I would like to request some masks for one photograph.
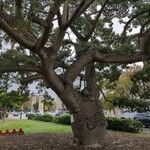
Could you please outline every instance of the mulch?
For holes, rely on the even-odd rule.
[[[72,134],[52,134],[45,133],[47,134],[38,134],[22,135],[10,136],[4,137],[0,137],[0,150],[83,150],[83,148],[75,145],[72,141],[73,141]],[[150,137],[144,137],[135,135],[127,134],[123,134],[115,132],[108,132],[105,142],[105,147],[101,149],[104,150],[150,150]]]

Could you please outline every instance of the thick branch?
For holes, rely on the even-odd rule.
[[[37,51],[41,50],[42,46],[43,48],[46,43],[48,39],[49,35],[50,31],[51,32],[53,24],[52,26],[52,23],[54,18],[57,13],[58,10],[61,4],[62,0],[60,1],[61,0],[56,0],[53,5],[50,9],[48,14],[46,20],[45,20],[48,25],[47,27],[44,27],[44,31],[40,39],[37,44],[36,49]]]
[[[128,54],[110,53],[102,53],[98,50],[88,50],[88,51],[81,55],[69,68],[65,74],[65,78],[68,83],[72,84],[72,83],[80,73],[84,67],[86,67],[90,62],[95,61],[101,63],[116,63],[125,64],[138,62],[143,61],[149,60],[150,58],[148,55],[141,54],[143,53],[141,52],[137,52],[132,54]]]
[[[149,24],[150,24],[150,19],[146,21],[141,27],[140,32],[141,37],[144,31],[145,26]]]
[[[69,13],[68,15],[69,11],[69,5],[68,0],[65,0],[63,8],[63,12],[62,17],[61,16],[62,22],[63,24],[67,23],[69,16],[68,17]]]
[[[33,50],[35,46],[35,44],[29,41],[28,41],[22,37],[18,32],[17,34],[17,31],[12,29],[3,19],[0,19],[0,28],[5,32],[18,43],[22,46],[28,49]]]
[[[86,38],[82,35],[80,35],[82,34],[78,32],[72,24],[70,27],[70,28],[75,35],[78,39],[84,41],[85,39]]]
[[[16,19],[19,19],[20,20],[22,16],[22,0],[15,0],[15,3],[16,7],[15,5],[16,9],[16,14],[15,15]]]
[[[32,82],[36,80],[43,79],[43,76],[38,74],[36,75],[35,75],[25,78],[19,82],[21,82],[21,84],[27,84]]]
[[[42,49],[40,52],[40,56],[42,61],[42,68],[43,66],[42,70],[42,74],[44,78],[44,79],[47,83],[48,85],[49,83],[49,87],[50,85],[55,92],[56,90],[57,95],[59,92],[59,94],[63,92],[64,88],[64,85],[62,81],[58,76],[58,74],[57,76],[54,70],[54,67],[53,62],[52,64],[49,60],[49,57],[47,53]]]
[[[33,72],[42,73],[41,70],[41,68],[31,66],[23,65],[25,66],[21,65],[10,65],[6,64],[6,65],[1,62],[0,63],[0,73],[4,73],[15,72]]]
[[[32,12],[28,15],[28,19],[34,23],[38,24],[39,25],[44,27],[48,27],[48,25],[46,21],[44,19],[40,18],[37,16]]]
[[[145,55],[140,52],[138,52],[131,54],[121,53],[123,54],[115,53],[109,53],[111,54],[107,53],[109,54],[102,53],[97,50],[96,49],[95,54],[94,60],[100,63],[116,63],[125,64],[138,62],[143,61],[145,61],[149,59],[149,56],[147,55]]]
[[[84,13],[87,8],[93,3],[94,3],[95,0],[87,0],[86,2],[78,14],[79,17],[82,13]]]
[[[87,51],[86,53],[82,55],[78,58],[77,59],[69,68],[65,74],[65,79],[68,83],[72,84],[72,83],[75,79],[80,73],[85,66],[92,61],[94,55],[93,51]]]
[[[97,86],[96,79],[96,73],[95,69],[94,62],[92,62],[88,65],[87,65],[85,74],[86,82],[86,87],[88,94],[88,95],[91,100],[91,101],[95,101],[95,100],[99,99],[99,90]]]
[[[80,11],[83,7],[85,3],[85,0],[82,0],[77,8],[69,20],[65,26],[65,28],[69,27],[74,21],[77,17]]]
[[[62,17],[60,11],[60,9],[58,9],[57,14],[58,24],[61,29],[62,27],[62,23],[63,25],[62,21]]]

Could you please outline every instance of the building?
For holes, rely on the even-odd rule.
[[[29,111],[33,112],[35,111],[43,113],[45,108],[44,106],[44,102],[43,99],[44,101],[44,96],[42,95],[31,95],[29,99],[31,100],[25,102],[22,107],[23,111]],[[52,101],[53,104],[50,110],[47,111],[55,111],[62,110],[66,109],[66,108],[59,98],[58,97],[56,98]]]

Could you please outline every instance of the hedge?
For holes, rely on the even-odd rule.
[[[107,117],[107,121],[108,125],[107,124],[107,129],[118,131],[128,132],[137,133],[140,131],[142,131],[143,124],[139,121],[134,120],[130,119],[121,118],[111,117]]]
[[[66,125],[70,125],[71,124],[70,119],[70,115],[68,114],[63,114],[65,115],[58,116],[58,119],[54,119],[54,122],[57,123]],[[55,117],[54,116],[54,118],[55,118]]]
[[[53,122],[53,116],[48,114],[43,114],[45,115],[36,115],[35,120],[37,120],[47,122]]]
[[[143,124],[139,121],[134,120],[130,119],[119,118],[113,117],[107,117],[106,119],[108,124],[107,127],[107,129],[118,131],[128,132],[135,133],[139,133],[137,132],[142,131]],[[37,120],[47,122],[52,122],[66,125],[70,125],[71,124],[70,119],[70,115],[68,114],[66,114],[58,116],[54,116],[46,114],[45,114],[41,116],[36,115],[32,114],[30,114],[29,116],[28,114],[28,119],[35,120]]]
[[[29,114],[28,117],[28,119],[33,120],[35,120],[47,122],[52,122],[66,125],[70,125],[71,124],[70,121],[70,115],[68,114],[66,114],[58,116],[54,116],[47,114],[41,115]]]

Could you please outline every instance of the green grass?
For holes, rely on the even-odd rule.
[[[70,133],[71,131],[71,127],[66,125],[62,125],[48,122],[44,122],[29,120],[6,120],[5,122],[1,122],[0,120],[0,130],[4,131],[8,129],[13,130],[11,129],[15,129],[22,128],[25,132],[26,133],[28,134],[33,133]]]

